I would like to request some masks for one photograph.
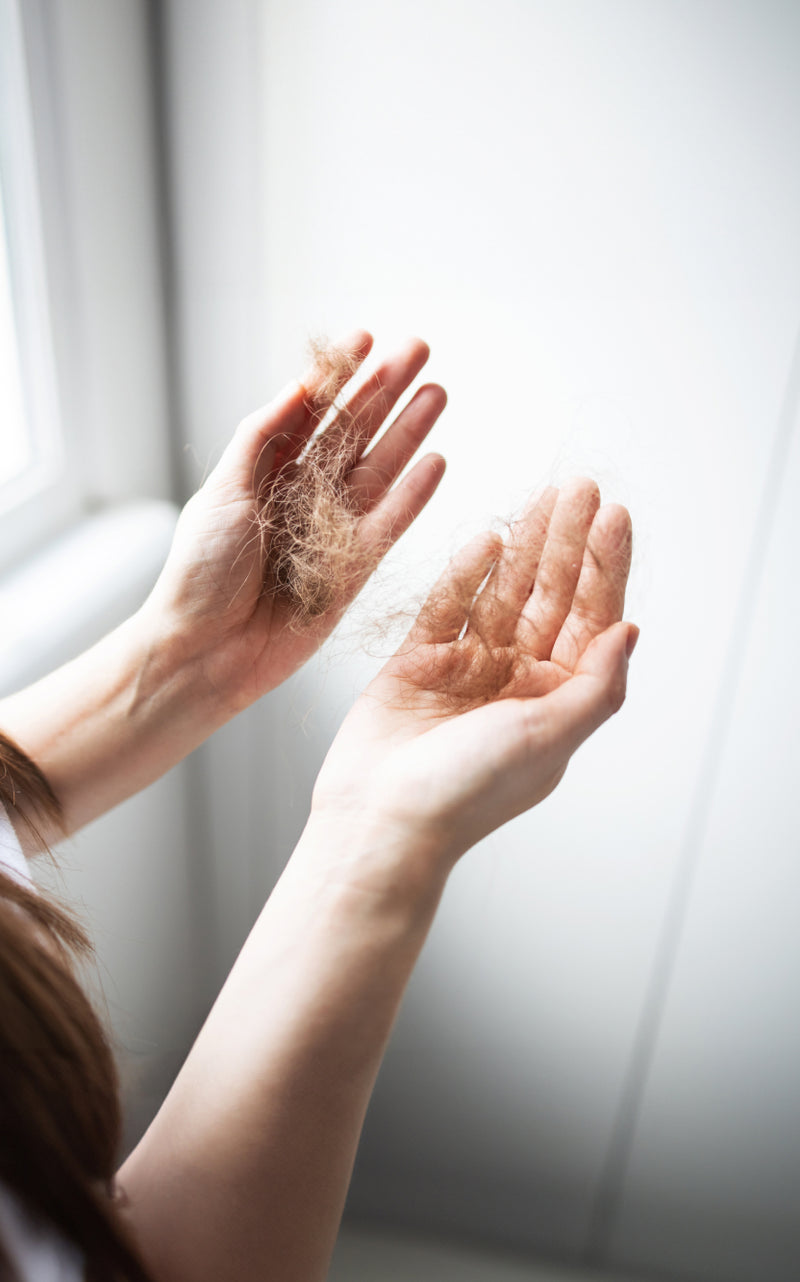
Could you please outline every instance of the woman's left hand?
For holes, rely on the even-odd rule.
[[[427,454],[398,484],[394,484],[447,403],[443,388],[431,384],[421,388],[371,450],[367,448],[397,401],[425,365],[430,351],[421,339],[413,339],[382,362],[349,400],[346,414],[335,416],[325,430],[326,439],[345,433],[352,439],[352,463],[345,477],[346,491],[358,514],[356,537],[363,573],[317,617],[297,629],[291,601],[270,588],[264,574],[269,551],[269,506],[320,421],[315,397],[326,372],[318,361],[301,381],[290,385],[271,403],[242,421],[216,469],[186,506],[179,521],[169,559],[144,610],[156,616],[155,628],[167,636],[179,663],[199,665],[205,685],[233,712],[249,705],[300,667],[329,635],[375,565],[423,509],[444,474],[444,458]],[[346,356],[347,376],[368,355],[373,338],[360,330],[338,347]]]
[[[348,714],[328,753],[314,791],[312,822],[324,831],[347,831],[356,850],[362,833],[379,852],[377,872],[398,875],[391,853],[396,847],[405,872],[415,863],[436,881],[465,850],[505,822],[540,802],[557,786],[575,749],[621,706],[625,696],[628,659],[639,633],[635,625],[621,621],[633,544],[629,512],[617,504],[602,506],[595,482],[577,478],[560,490],[546,489],[514,525],[505,546],[493,534],[480,535],[454,558],[432,593],[400,651],[389,660]],[[366,862],[351,860],[348,871],[363,879]],[[340,856],[336,876],[345,876]]]

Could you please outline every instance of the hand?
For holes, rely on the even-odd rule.
[[[167,564],[145,609],[156,616],[159,631],[166,632],[181,664],[200,664],[205,685],[233,712],[248,705],[300,667],[329,634],[380,558],[419,514],[435,490],[445,469],[440,455],[426,455],[396,486],[395,480],[427,435],[447,401],[442,387],[423,386],[371,450],[364,452],[394,405],[426,363],[430,350],[417,338],[381,364],[316,440],[317,453],[333,443],[349,446],[344,482],[347,503],[356,514],[355,541],[361,572],[313,619],[298,627],[292,602],[271,583],[267,570],[281,492],[297,471],[298,460],[320,420],[320,397],[341,388],[372,347],[371,336],[361,330],[340,346],[349,367],[332,390],[323,354],[302,381],[289,386],[277,399],[242,422],[219,464],[182,513]]]
[[[639,630],[621,620],[631,555],[631,529],[628,511],[617,505],[600,507],[599,492],[592,481],[576,480],[559,491],[547,489],[512,528],[507,545],[492,534],[477,537],[455,558],[431,595],[401,650],[387,663],[345,720],[318,778],[312,814],[351,822],[384,836],[400,834],[402,844],[449,865],[478,839],[545,798],[557,786],[576,747],[623,704],[628,660]]]
[[[516,525],[506,549],[490,536],[475,541],[456,559],[424,608],[407,642],[374,681],[343,725],[319,777],[309,825],[243,948],[186,1064],[158,1115],[120,1173],[129,1221],[147,1259],[170,1276],[200,1278],[324,1277],[343,1207],[359,1132],[393,1020],[435,913],[449,863],[479,837],[547,794],[560,777],[571,752],[622,700],[632,625],[619,623],[630,556],[630,524],[624,508],[599,509],[596,486],[578,481],[557,495],[549,490]]]

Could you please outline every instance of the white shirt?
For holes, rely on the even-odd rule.
[[[71,1243],[65,1241],[57,1232],[33,1219],[25,1207],[13,1192],[0,1183],[0,1238],[22,1282],[84,1282],[83,1256]],[[4,808],[0,803],[0,870],[24,884],[33,885],[29,868],[18,839]]]

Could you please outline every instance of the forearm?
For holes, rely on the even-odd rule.
[[[182,654],[179,639],[168,635],[152,614],[143,609],[89,650],[40,681],[0,702],[0,726],[42,769],[62,804],[65,833],[72,833],[164,774],[228,718],[221,701],[205,681],[201,665]],[[58,840],[62,832],[45,832],[46,840]]]
[[[283,1282],[307,1282],[324,1278],[341,1216],[355,1152],[371,1090],[402,995],[433,918],[445,877],[409,875],[401,848],[367,839],[320,831],[313,819],[245,946],[197,1042],[158,1117],[119,1175],[135,1233],[158,1282],[192,1282],[278,1278]],[[342,876],[332,872],[341,853]]]

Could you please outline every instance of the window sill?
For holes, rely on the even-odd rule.
[[[166,557],[179,511],[173,504],[162,501],[143,501],[116,506],[85,520],[56,539],[30,560],[0,580],[0,616],[4,619],[0,647],[0,694],[7,694],[32,682],[89,646],[139,607],[152,587]]]

